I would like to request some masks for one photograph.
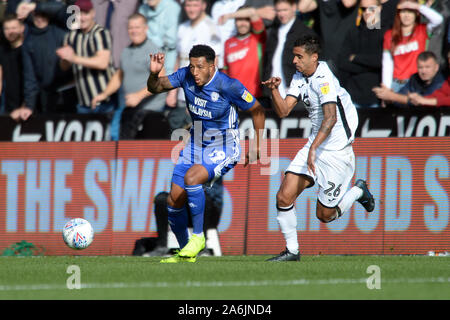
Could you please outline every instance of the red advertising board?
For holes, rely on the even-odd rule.
[[[356,157],[356,170],[354,179],[361,178],[366,179],[376,199],[376,209],[370,215],[357,203],[340,219],[328,224],[320,223],[315,216],[316,196],[318,190],[308,190],[299,197],[296,204],[299,240],[302,253],[310,254],[423,254],[430,250],[442,251],[450,249],[449,208],[450,180],[449,172],[450,140],[443,138],[397,138],[393,139],[376,138],[372,139],[357,139],[353,146]],[[252,167],[250,175],[253,179],[251,186],[252,194],[249,198],[248,254],[272,253],[283,248],[284,242],[276,223],[275,195],[282,177],[282,172],[301,146],[303,141],[281,140],[279,150],[280,165],[276,175],[267,176],[259,175],[259,167]],[[272,196],[272,201],[264,199]]]
[[[94,189],[91,181],[96,180],[98,185],[107,193],[111,193],[111,185],[108,181],[110,174],[95,174],[90,167],[98,162],[109,163],[115,159],[115,142],[92,143],[14,143],[5,142],[0,145],[0,251],[16,242],[24,240],[45,248],[47,254],[72,254],[73,250],[66,247],[62,239],[62,228],[68,219],[78,217],[84,217],[92,222],[99,221],[106,226],[102,231],[95,234],[95,241],[86,251],[89,255],[112,254],[111,247],[112,236],[111,227],[111,215],[102,211],[95,210],[89,192]]]
[[[87,249],[76,253],[91,255],[131,255],[136,239],[157,235],[153,207],[154,196],[161,191],[168,191],[177,142],[161,141],[119,141],[121,142],[57,143],[0,143],[0,251],[18,241],[25,240],[44,247],[48,255],[65,255],[75,253],[62,242],[61,231],[64,224],[69,218],[82,217],[91,222],[96,232],[93,244]],[[450,249],[449,209],[450,179],[449,161],[450,157],[450,138],[372,138],[355,140],[354,148],[356,159],[355,179],[366,178],[376,199],[376,210],[368,215],[358,202],[338,220],[328,224],[321,223],[315,216],[317,188],[308,189],[296,202],[298,236],[303,254],[424,254],[429,250],[441,251]],[[272,140],[268,145],[270,163],[266,157],[261,165],[251,165],[245,168],[240,163],[224,177],[224,205],[218,230],[223,254],[233,255],[248,254],[276,254],[284,248],[284,242],[276,220],[275,198],[284,170],[304,143],[305,139]]]

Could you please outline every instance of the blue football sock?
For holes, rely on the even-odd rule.
[[[188,226],[188,219],[187,210],[185,206],[181,208],[174,208],[168,205],[167,207],[168,211],[168,220],[172,231],[175,235],[179,244],[181,250],[187,243],[189,239]]]
[[[188,203],[192,215],[193,233],[196,234],[201,234],[203,231],[204,218],[205,196],[203,188],[201,184],[197,184],[199,185],[186,186],[185,189],[187,191]]]

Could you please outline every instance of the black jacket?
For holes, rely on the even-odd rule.
[[[285,43],[282,54],[282,66],[283,76],[287,87],[288,87],[296,70],[293,60],[294,56],[292,51],[296,40],[306,34],[315,35],[315,32],[311,29],[305,26],[303,22],[297,17],[287,34]],[[272,61],[278,42],[278,31],[281,23],[276,19],[273,26],[270,29],[267,40],[263,66],[264,66],[263,75],[263,81],[264,81],[270,78],[272,73]],[[265,87],[263,89],[263,96],[270,97],[270,91]]]
[[[44,14],[48,17],[50,22],[48,26],[42,30],[35,27],[30,16],[27,19],[28,28],[22,50],[24,74],[24,95],[25,105],[32,109],[36,109],[37,99],[41,91],[56,92],[57,88],[65,85],[73,80],[73,75],[72,70],[62,71],[59,65],[59,58],[56,54],[56,50],[63,45],[63,41],[65,36],[68,32],[66,25],[68,14],[64,3],[53,1],[39,1],[34,12],[39,12]]]
[[[23,89],[23,74],[22,51],[22,46],[13,49],[9,44],[0,46],[0,66],[2,66],[4,84],[2,93],[5,99],[5,111],[10,112],[22,106],[24,98]]]
[[[62,71],[59,65],[59,59],[56,54],[56,50],[63,45],[63,42],[66,31],[52,24],[43,29],[38,29],[34,26],[29,28],[28,34],[24,42],[22,50],[24,74],[24,93],[25,105],[30,108],[35,109],[38,95],[41,90],[56,91],[57,88],[66,84],[73,79],[72,70]]]
[[[362,20],[361,26],[350,29],[344,42],[346,44],[341,48],[338,59],[338,65],[341,77],[340,80],[341,84],[349,93],[353,101],[359,104],[370,104],[379,102],[376,96],[372,91],[372,88],[381,84],[381,66],[383,46],[383,31],[376,28],[372,29],[368,29]],[[351,54],[355,54],[353,61],[348,61]]]

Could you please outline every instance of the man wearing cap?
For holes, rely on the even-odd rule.
[[[91,107],[91,102],[94,97],[103,92],[115,71],[112,62],[111,52],[112,42],[109,31],[95,22],[95,12],[91,0],[77,0],[74,4],[80,8],[80,29],[72,30],[65,38],[63,47],[59,48],[56,52],[60,59],[61,67],[66,70],[72,66],[76,84],[78,100],[77,112],[82,114],[89,113],[104,113],[113,111],[115,105],[113,98],[109,98],[97,105]]]

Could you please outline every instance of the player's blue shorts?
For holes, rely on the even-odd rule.
[[[184,149],[180,153],[179,158],[173,172],[172,182],[185,189],[184,179],[186,172],[195,164],[203,165],[207,170],[209,175],[208,180],[211,187],[217,179],[233,168],[239,162],[241,150],[239,141],[234,141],[231,143],[227,143],[227,146],[213,146],[201,147],[197,146],[193,143],[188,143]]]

